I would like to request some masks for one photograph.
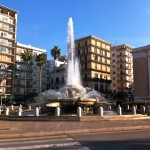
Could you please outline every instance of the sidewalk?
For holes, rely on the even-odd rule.
[[[102,132],[116,132],[121,131],[140,130],[150,130],[150,117],[141,117],[137,117],[137,119],[132,119],[132,116],[128,117],[131,119],[120,119],[122,118],[113,120],[109,119],[114,117],[110,116],[107,116],[108,119],[94,120],[88,121],[84,118],[83,121],[37,121],[12,121],[0,120],[0,139],[13,138],[37,137],[42,136],[66,135],[73,134],[87,133]]]

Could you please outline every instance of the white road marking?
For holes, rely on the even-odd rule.
[[[45,148],[56,147],[71,146],[78,146],[82,145],[78,142],[68,142],[70,143],[66,143],[54,144],[50,144],[40,145],[26,146],[13,147],[1,148],[0,149],[1,150],[17,150],[26,149],[30,149]]]
[[[6,142],[0,143],[0,146],[5,145],[18,144],[33,144],[31,143],[35,144],[34,143],[38,144],[44,142],[49,142],[62,141],[66,141],[64,140],[70,141],[74,139],[70,138],[62,138],[64,139],[60,138],[62,139],[54,139],[40,140],[41,139],[32,141],[31,140],[29,141],[18,141],[8,142],[10,143]]]

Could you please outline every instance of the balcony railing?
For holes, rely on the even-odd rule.
[[[84,81],[93,81],[100,82],[111,83],[113,81],[106,79],[98,78],[94,78],[86,77],[88,78],[83,78]]]

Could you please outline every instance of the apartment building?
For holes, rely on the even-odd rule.
[[[81,67],[81,74],[83,81],[83,86],[88,87],[90,87],[102,93],[106,93],[110,92],[110,85],[111,81],[110,74],[110,48],[111,44],[108,42],[97,37],[93,36],[88,36],[75,40],[75,42],[76,52],[80,61]]]
[[[53,65],[53,67],[51,66],[53,68],[50,72],[50,89],[57,89],[61,88],[65,85],[66,79],[65,81],[66,77],[66,72],[67,64],[66,60],[67,62],[66,56],[61,56],[58,58],[59,59],[55,61],[55,69],[54,66],[54,61],[51,61],[51,65]]]
[[[145,46],[141,47],[140,47],[133,49],[133,53],[132,51],[133,57],[133,63],[134,79],[134,95],[135,100],[150,100],[150,45]]]
[[[40,82],[39,73],[40,71],[38,65],[37,67],[37,63],[35,60],[37,55],[44,53],[46,57],[47,55],[46,50],[34,47],[33,47],[29,45],[22,44],[17,42],[16,45],[16,49],[15,72],[15,84],[14,89],[15,93],[13,93],[17,96],[23,96],[24,94],[24,85],[25,79],[24,81],[25,75],[25,71],[24,71],[26,68],[26,91],[25,93],[27,94],[31,92],[33,92],[40,93],[40,89],[39,86]],[[28,62],[27,67],[25,63],[21,58],[21,53],[23,53],[25,49],[27,49],[31,51],[33,57],[31,61]],[[41,86],[42,91],[45,91],[46,89],[47,76],[46,73],[47,69],[46,68],[46,64],[42,69],[42,88]]]
[[[14,93],[13,88],[13,82],[14,84],[13,78],[13,74],[15,58],[15,50],[16,34],[17,15],[18,14],[17,11],[11,9],[4,6],[0,6],[0,95],[1,101],[2,103],[2,99],[10,98],[13,93]]]
[[[126,44],[121,44],[123,45],[119,45],[111,47],[111,77],[112,81],[111,86],[113,92],[123,92],[127,93],[131,92],[133,83],[133,63],[132,50],[134,48]]]

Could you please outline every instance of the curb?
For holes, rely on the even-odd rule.
[[[1,133],[0,138],[1,139],[7,139],[22,138],[40,137],[51,136],[65,135],[80,134],[91,133],[95,133],[102,132],[100,133],[115,132],[122,132],[129,131],[144,130],[149,130],[150,128],[150,126],[132,126],[128,127],[112,127],[108,128],[92,129],[88,129],[76,130],[64,131],[60,131],[44,132],[35,132],[29,133],[15,134],[11,134],[7,135],[9,134],[2,135]]]

